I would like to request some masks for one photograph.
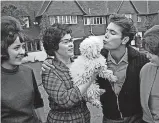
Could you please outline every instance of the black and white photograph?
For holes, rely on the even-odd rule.
[[[145,0],[53,0],[1,0],[1,7],[1,71],[1,123],[159,123],[159,1]]]

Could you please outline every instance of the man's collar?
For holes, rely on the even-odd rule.
[[[114,64],[120,64],[122,61],[128,63],[128,50],[127,47],[123,57],[122,56],[121,60],[117,63],[116,62],[111,55],[109,51],[108,53],[108,56],[107,61],[110,61],[114,63]]]
[[[140,54],[139,53],[139,52],[135,50],[135,49],[130,46],[127,47],[128,51],[128,61],[133,59]],[[108,53],[109,51],[103,48],[101,51],[101,53],[107,60],[108,56]]]

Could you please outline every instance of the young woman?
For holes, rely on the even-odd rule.
[[[1,119],[2,123],[37,123],[44,122],[44,120],[43,101],[39,92],[34,74],[32,69],[22,65],[21,66],[22,60],[26,55],[25,50],[25,38],[20,25],[19,21],[12,17],[8,16],[3,16],[1,19]]]
[[[55,24],[53,26],[47,29],[46,30],[43,36],[43,42],[46,53],[50,56],[46,61],[50,64],[54,66],[54,67],[50,69],[51,70],[45,69],[46,70],[42,72],[42,77],[43,85],[45,89],[49,96],[49,101],[51,110],[50,111],[47,118],[47,122],[50,123],[90,123],[90,113],[83,98],[83,95],[86,91],[89,86],[90,86],[91,82],[83,85],[78,86],[78,87],[73,85],[73,82],[69,74],[69,68],[71,64],[73,61],[72,57],[74,52],[74,48],[72,38],[70,34],[72,32],[65,25]]]
[[[159,25],[156,25],[154,26],[148,30],[146,32],[143,37],[143,45],[146,51],[147,58],[151,61],[142,67],[140,74],[141,82],[140,89],[141,103],[143,111],[143,123],[159,123]]]

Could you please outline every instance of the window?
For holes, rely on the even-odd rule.
[[[84,25],[93,25],[106,24],[106,20],[105,17],[84,17]]]
[[[23,22],[22,27],[27,28],[31,27],[30,26],[29,21],[29,17],[25,16],[27,17],[23,16],[22,19]]]
[[[132,14],[125,14],[125,17],[133,19],[132,18]]]
[[[139,16],[137,16],[137,22],[141,22],[141,17]]]
[[[54,17],[49,17],[50,25],[52,25],[56,22],[56,18]]]
[[[41,47],[41,43],[39,39],[36,39],[32,41],[26,41],[26,51],[29,52],[41,51],[42,50]]]
[[[51,16],[49,17],[50,23],[50,25],[52,25],[57,22],[57,23],[66,24],[77,24],[77,16]]]

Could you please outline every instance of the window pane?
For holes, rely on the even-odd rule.
[[[125,17],[130,18],[132,19],[132,15],[130,14],[125,14]]]
[[[98,24],[103,24],[102,19],[104,17],[100,17],[100,23]]]
[[[90,23],[91,25],[95,23],[94,18],[95,17],[90,17]]]
[[[105,17],[102,17],[102,24],[106,24],[106,20]]]
[[[97,24],[101,24],[100,23],[99,19],[101,18],[97,18]]]
[[[87,19],[88,18],[84,17],[84,24],[87,25]]]
[[[62,23],[65,24],[66,24],[66,16],[62,16]]]
[[[57,16],[58,18],[58,23],[62,23],[62,16]]]
[[[37,44],[37,50],[41,50],[40,40],[36,42]]]
[[[31,42],[27,42],[28,50],[28,51],[32,51],[32,46]]]
[[[137,22],[141,22],[141,17],[139,15],[137,18]]]
[[[22,17],[23,23],[23,25],[22,26],[26,28],[29,28],[29,18],[27,17]]]
[[[67,16],[67,23],[70,24],[71,22],[71,16]]]
[[[55,22],[55,17],[53,16],[51,17],[49,17],[50,23],[50,25],[53,25]]]
[[[71,16],[72,24],[76,24],[77,22],[77,16]]]

